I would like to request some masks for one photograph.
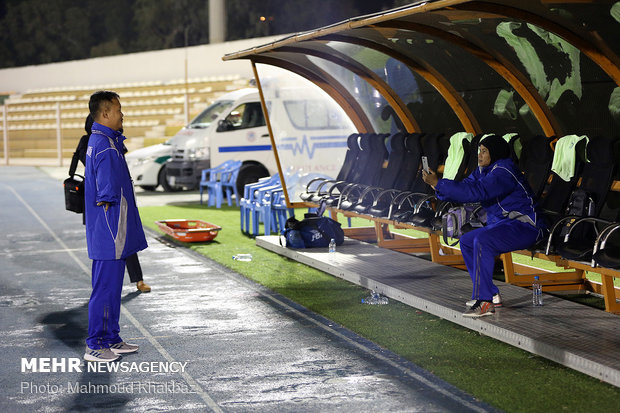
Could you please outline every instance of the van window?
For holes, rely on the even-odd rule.
[[[260,102],[250,102],[240,105],[232,110],[230,114],[226,117],[225,121],[227,124],[227,130],[235,130],[265,126],[265,121]]]
[[[207,128],[214,120],[218,118],[221,113],[231,107],[234,101],[216,101],[202,112],[194,119],[189,123],[189,128]]]
[[[286,100],[284,104],[287,114],[291,122],[296,129],[301,130],[311,129],[315,130],[326,129],[340,129],[346,127],[337,109],[333,111],[325,102],[314,100]]]

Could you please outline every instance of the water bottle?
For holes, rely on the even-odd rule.
[[[329,253],[329,260],[333,262],[334,260],[335,255],[336,251],[336,244],[335,239],[332,238],[330,241],[328,249]]]
[[[366,298],[362,298],[361,302],[365,304],[374,305],[383,305],[388,304],[388,298],[384,296],[382,296],[378,293],[376,291],[372,290],[370,295]]]
[[[533,306],[542,306],[543,304],[542,291],[542,287],[539,279],[539,275],[534,277],[534,282],[532,286],[532,302]]]
[[[252,261],[252,255],[250,254],[237,254],[232,257],[234,261],[240,261],[247,262]]]

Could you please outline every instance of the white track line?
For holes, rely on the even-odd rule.
[[[68,253],[88,277],[91,277],[91,270],[82,262],[78,258],[74,253],[54,232],[47,224],[12,187],[2,184],[7,187],[26,208],[41,224],[61,246],[64,252]],[[131,322],[147,339],[168,362],[175,362],[175,360],[135,317],[121,304],[121,311]],[[197,381],[186,372],[182,372],[181,375],[189,385],[203,400],[214,412],[223,412],[217,404],[202,388]]]

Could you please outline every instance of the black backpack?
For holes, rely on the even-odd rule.
[[[576,217],[569,220],[562,228],[560,232],[560,236],[563,237],[567,235],[572,225],[577,219],[585,217],[594,216],[596,209],[596,205],[592,196],[586,191],[580,188],[577,188],[571,194],[566,208],[565,215],[568,216],[572,216]]]
[[[286,246],[290,248],[304,248],[327,247],[333,238],[335,241],[336,245],[341,245],[344,241],[344,232],[341,227],[340,223],[328,217],[322,217],[315,214],[307,213],[302,221],[299,221],[293,217],[289,218],[285,223],[286,228],[282,233],[286,240]]]

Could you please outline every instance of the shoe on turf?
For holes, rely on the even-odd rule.
[[[151,291],[151,287],[143,281],[141,280],[142,281],[138,281],[136,285],[137,289],[138,290],[144,293],[147,293]]]
[[[463,314],[464,317],[476,318],[491,315],[495,313],[495,308],[493,303],[487,301],[477,300],[475,304],[464,313]]]
[[[119,354],[132,353],[138,351],[139,347],[138,345],[131,344],[124,342],[120,342],[110,346],[110,350],[115,354]]]
[[[121,358],[119,356],[113,352],[108,348],[96,349],[92,349],[87,346],[85,351],[84,358],[86,361],[103,362],[112,362]]]
[[[493,295],[492,302],[493,300],[494,307],[502,307],[502,299],[500,293],[496,293],[498,294]],[[470,300],[466,302],[466,306],[468,307],[472,307],[476,302],[478,300]]]

